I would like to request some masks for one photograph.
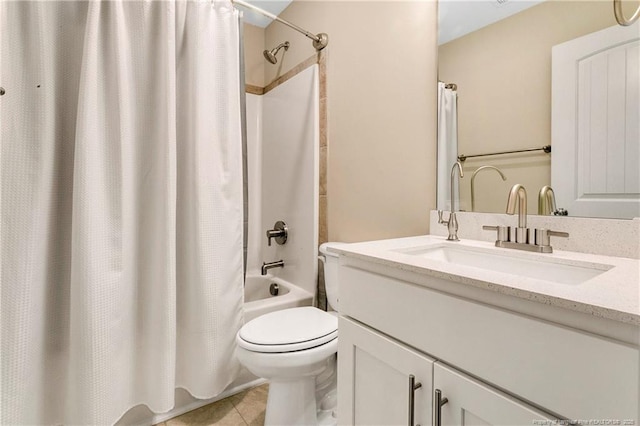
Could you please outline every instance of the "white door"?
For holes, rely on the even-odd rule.
[[[427,426],[431,424],[431,408],[432,372],[433,360],[385,336],[340,316],[339,331],[339,355],[338,366],[340,379],[338,383],[338,424],[343,425],[385,425],[389,426],[409,424],[411,408],[414,414],[414,425]],[[415,384],[420,384],[420,388],[410,391],[410,378],[413,374]],[[412,392],[414,397],[414,406],[410,407],[410,400]]]
[[[446,403],[440,407],[441,419],[441,425],[448,425],[483,426],[488,425],[521,426],[550,425],[557,424],[554,418],[534,408],[512,398],[451,368],[436,362],[434,366],[434,391],[441,390],[442,400],[447,399]]]
[[[552,52],[552,186],[555,192],[557,206],[567,209],[570,216],[629,218],[640,216],[640,81],[639,57],[640,53],[640,22],[628,27],[615,26],[554,46]]]

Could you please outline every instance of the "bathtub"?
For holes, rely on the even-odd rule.
[[[245,294],[244,311],[245,323],[259,316],[270,312],[294,307],[305,306],[311,306],[313,302],[313,295],[297,286],[281,279],[270,275],[263,276],[259,275],[247,275],[245,282]],[[278,295],[272,296],[269,290],[272,283],[278,284],[279,290]]]

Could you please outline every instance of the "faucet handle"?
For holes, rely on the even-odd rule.
[[[565,232],[548,230],[548,229],[541,228],[535,230],[535,241],[536,245],[541,246],[550,246],[550,236],[561,237],[569,237],[569,233]]]
[[[443,225],[446,226],[448,225],[448,221],[443,220],[443,210],[437,210],[438,216],[438,223]]]
[[[507,226],[492,226],[484,225],[482,230],[492,230],[497,231],[497,240],[495,241],[509,241],[510,233],[510,228]]]
[[[550,236],[565,237],[569,237],[569,233],[567,232],[559,231],[555,231],[549,230],[548,233]]]
[[[271,239],[274,238],[277,244],[282,245],[286,243],[288,236],[288,228],[286,224],[282,221],[277,221],[274,225],[274,229],[268,230],[267,229],[266,234],[268,241],[268,246],[271,246]]]

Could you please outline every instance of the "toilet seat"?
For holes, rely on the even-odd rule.
[[[250,351],[268,353],[279,353],[299,351],[317,347],[325,344],[337,338],[338,334],[338,322],[337,317],[314,307],[299,307],[273,312],[256,318],[244,325],[238,333],[236,339],[239,346]]]

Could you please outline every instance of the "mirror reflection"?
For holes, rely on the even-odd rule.
[[[571,216],[630,218],[640,216],[640,177],[637,164],[640,159],[638,60],[639,38],[618,43],[611,52],[598,55],[605,48],[594,48],[582,57],[597,58],[588,64],[590,80],[580,76],[581,86],[575,80],[566,86],[580,86],[575,93],[554,93],[552,89],[552,52],[555,46],[598,33],[613,26],[624,29],[616,24],[611,1],[569,1],[553,0],[532,2],[512,0],[478,1],[441,1],[439,7],[439,81],[438,209],[448,209],[450,201],[449,173],[454,162],[461,156],[465,178],[459,182],[459,210],[504,213],[509,191],[514,184],[521,184],[526,188],[528,199],[528,214],[562,214],[565,208]],[[561,115],[552,121],[564,105],[575,105],[576,123]],[[571,65],[572,50],[560,49],[561,57],[554,59],[557,69],[563,61]],[[604,59],[605,76],[595,74]],[[638,4],[630,0],[624,7],[631,10]],[[562,126],[579,130],[578,136]],[[607,59],[616,56],[621,65]],[[639,34],[637,22],[631,30]],[[589,146],[575,145],[584,142]]]

